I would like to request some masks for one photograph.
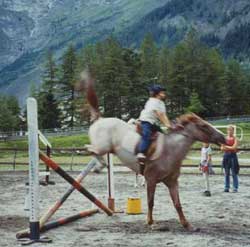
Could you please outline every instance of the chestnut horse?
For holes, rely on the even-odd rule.
[[[177,122],[183,125],[183,129],[175,131],[171,131],[167,134],[164,134],[161,151],[155,159],[148,159],[145,164],[144,174],[147,186],[147,193],[148,209],[147,222],[149,225],[153,224],[153,216],[154,196],[157,183],[163,182],[168,187],[171,198],[179,216],[180,222],[186,230],[195,230],[185,217],[180,203],[178,187],[178,179],[182,162],[194,142],[197,141],[218,144],[225,144],[225,139],[222,133],[217,130],[211,125],[193,113],[183,115],[178,118]],[[84,80],[87,98],[90,105],[92,120],[93,122],[89,129],[89,135],[91,144],[88,148],[95,156],[99,157],[109,152],[114,153],[120,159],[123,164],[138,174],[140,169],[135,154],[133,151],[136,144],[140,140],[140,136],[131,125],[117,118],[101,118],[98,108],[98,101],[93,84],[93,79],[87,75]]]

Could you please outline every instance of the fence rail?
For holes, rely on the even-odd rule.
[[[250,115],[237,115],[233,116],[227,116],[211,117],[205,119],[205,120],[213,123],[216,122],[234,123],[245,122],[249,122],[250,120]]]
[[[7,166],[12,166],[12,170],[16,170],[16,167],[24,166],[28,166],[28,152],[28,148],[0,148],[0,157],[1,157],[1,153],[7,153],[9,157],[4,160],[4,158],[1,158],[0,162],[0,167]],[[79,155],[82,157],[90,156],[91,155],[87,152],[86,148],[79,148],[75,147],[73,148],[52,148],[52,155],[54,155],[59,154],[58,158],[60,158],[60,153],[61,154],[63,155],[67,155],[68,160],[68,162],[66,158],[62,163],[63,165],[70,166],[70,170],[73,170],[73,165],[77,166],[85,164],[85,162],[79,162],[79,157],[77,162],[75,162],[75,155]],[[193,160],[192,161],[192,157],[185,161],[187,162],[183,164],[183,167],[188,168],[196,168],[199,162],[197,158]],[[27,159],[27,162],[22,161],[18,161],[18,154],[22,154],[23,156],[23,152],[27,154],[24,159]],[[244,162],[244,165],[242,165],[242,168],[250,169],[250,154],[249,156],[249,166],[248,164],[248,159],[246,159],[247,162]],[[245,152],[250,152],[250,148],[240,148],[237,150]],[[200,151],[200,148],[194,148],[190,150],[193,151]],[[214,164],[213,167],[218,168],[222,167],[221,166],[221,165]],[[212,149],[215,151],[220,151],[220,149]],[[116,163],[117,166],[121,165],[122,164]],[[42,151],[46,151],[46,149],[41,149]],[[41,164],[43,164],[42,161]]]

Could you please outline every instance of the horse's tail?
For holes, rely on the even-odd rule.
[[[90,106],[91,121],[96,121],[101,115],[99,109],[98,99],[94,88],[94,79],[90,74],[88,71],[85,71],[81,73],[81,81],[84,87],[86,93],[86,97],[88,102]]]

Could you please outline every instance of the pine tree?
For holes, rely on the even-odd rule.
[[[142,76],[145,82],[148,84],[152,83],[157,78],[158,80],[158,50],[151,34],[147,34],[144,39],[141,45],[140,50],[141,60],[142,72]]]
[[[60,126],[60,121],[59,119],[60,115],[60,111],[58,107],[58,103],[52,91],[48,91],[48,92],[41,91],[38,98],[39,104],[38,103],[39,127],[41,129],[50,129],[59,128]]]
[[[53,56],[52,52],[49,52],[47,56],[47,60],[45,66],[45,70],[43,76],[43,81],[42,86],[38,94],[38,110],[39,128],[44,129],[56,128],[60,127],[60,115],[59,104],[57,101],[56,97],[58,97],[58,70],[55,62]]]
[[[109,37],[103,44],[105,53],[102,59],[102,63],[100,67],[99,66],[100,71],[97,78],[98,84],[98,90],[101,97],[101,102],[104,112],[104,116],[111,117],[117,117],[122,118],[122,111],[123,97],[126,91],[126,86],[128,79],[127,75],[124,69],[124,62],[121,55],[122,53],[122,49],[119,43],[113,37]]]
[[[161,48],[159,52],[159,57],[158,55],[159,63],[158,61],[159,67],[159,80],[163,85],[167,85],[168,81],[168,76],[169,58],[169,54],[170,54],[168,46],[165,43]]]
[[[127,120],[131,118],[138,118],[140,111],[142,110],[148,95],[144,80],[142,79],[141,64],[140,55],[136,52],[130,49],[123,49],[122,58],[124,62],[125,66],[125,73],[128,77],[126,82],[123,98],[123,103],[122,107],[123,111],[123,115],[126,116],[124,120]]]
[[[198,114],[202,113],[205,109],[205,107],[204,107],[199,99],[199,98],[198,94],[194,91],[193,91],[190,97],[190,105],[186,108],[185,109],[186,112],[192,112]]]
[[[72,127],[76,126],[78,121],[79,121],[79,115],[76,110],[76,105],[75,84],[77,81],[77,63],[78,61],[76,52],[73,46],[72,45],[68,47],[68,48],[64,54],[62,60],[63,60],[61,69],[60,90],[60,96],[62,112],[62,122],[63,126],[68,127]]]
[[[12,131],[17,130],[20,128],[20,120],[19,116],[20,112],[20,107],[19,107],[17,99],[13,96],[6,96],[0,95],[0,132]]]
[[[206,106],[206,110],[204,112],[204,116],[220,116],[225,114],[226,101],[225,100],[227,96],[226,88],[225,75],[225,66],[222,57],[217,50],[213,49],[206,49],[203,56],[201,61],[202,63],[202,80],[199,87],[196,89],[199,94],[199,96],[203,105]]]
[[[180,44],[176,46],[176,47],[170,55],[169,60],[169,64],[168,77],[169,79],[167,85],[167,92],[170,102],[170,103],[167,109],[171,117],[182,114],[184,111],[184,107],[187,107],[189,102],[189,95],[188,80],[186,70],[186,61],[184,60],[187,49],[183,44]]]
[[[249,92],[248,88],[247,80],[239,63],[235,60],[231,59],[228,63],[226,69],[225,77],[227,88],[227,94],[228,96],[227,101],[227,105],[226,109],[228,115],[236,115],[243,114],[248,110],[249,106],[246,99],[250,98],[249,97],[248,92]]]
[[[12,126],[13,130],[17,130],[19,129],[21,124],[21,120],[19,116],[21,111],[17,98],[14,96],[8,96],[6,99],[7,107],[11,114],[13,119],[11,120],[13,121]]]

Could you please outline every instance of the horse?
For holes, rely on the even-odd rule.
[[[183,126],[183,128],[161,135],[160,149],[155,157],[147,158],[145,164],[144,175],[147,187],[147,202],[148,206],[147,221],[148,225],[153,225],[153,211],[155,190],[158,183],[162,183],[166,185],[168,189],[175,208],[178,214],[181,225],[189,231],[193,231],[197,230],[187,220],[183,212],[179,196],[178,179],[182,162],[194,142],[198,141],[202,142],[213,143],[218,145],[225,144],[225,140],[224,135],[210,124],[195,114],[191,113],[177,117],[177,123]],[[124,166],[126,166],[136,173],[140,173],[140,168],[134,150],[141,137],[136,131],[136,128],[121,119],[115,118],[102,118],[98,108],[98,99],[94,87],[94,81],[88,73],[82,81],[85,86],[87,100],[89,103],[91,115],[92,123],[89,129],[90,144],[87,149],[98,158],[109,152],[115,154],[121,161]]]

